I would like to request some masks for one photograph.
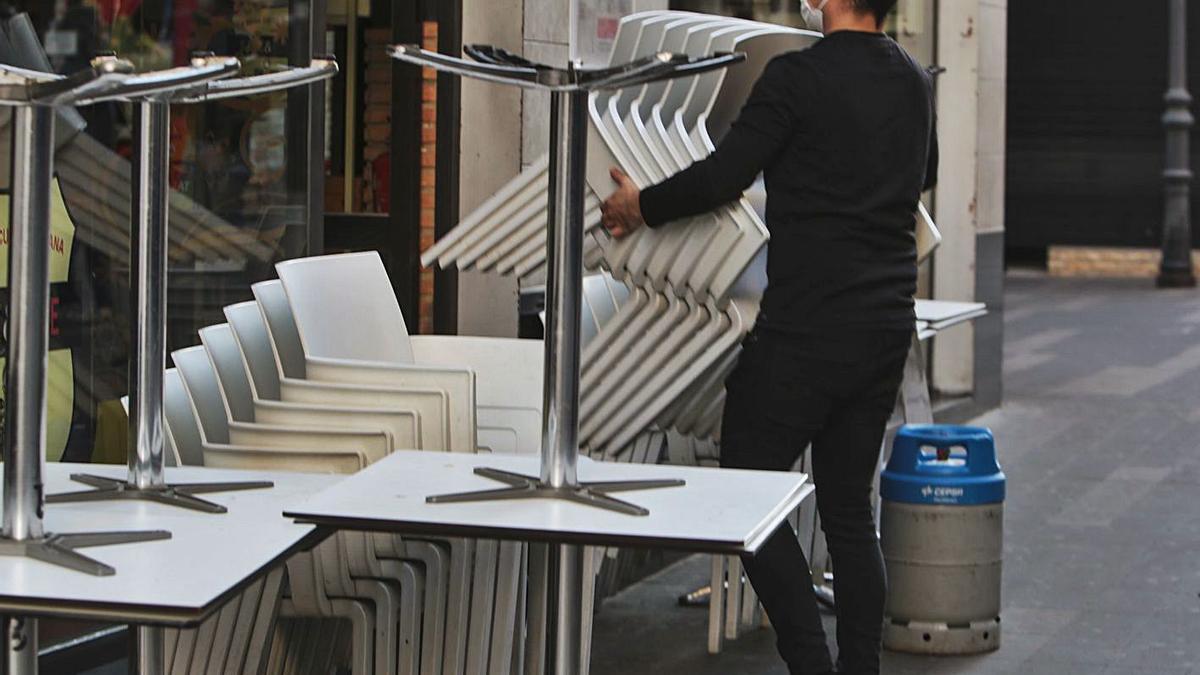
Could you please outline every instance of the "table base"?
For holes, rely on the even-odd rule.
[[[74,549],[170,539],[172,533],[162,530],[141,531],[48,534],[44,538],[20,540],[0,539],[0,556],[25,557],[96,576],[110,576],[115,574],[115,568],[78,553]]]
[[[59,503],[118,500],[142,500],[214,514],[225,513],[227,507],[193,496],[197,494],[271,488],[275,483],[268,481],[166,484],[160,487],[140,488],[124,480],[88,474],[72,474],[71,479],[97,489],[51,495],[46,497],[46,503]]]
[[[554,487],[544,482],[539,478],[492,468],[480,467],[474,469],[474,474],[508,484],[507,488],[429,496],[426,503],[456,503],[520,499],[559,499],[636,516],[644,516],[649,514],[648,510],[632,503],[611,497],[608,493],[684,486],[686,481],[676,479],[582,482],[575,486]]]

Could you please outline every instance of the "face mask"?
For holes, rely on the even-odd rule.
[[[810,0],[801,0],[801,11],[802,17],[807,27],[811,30],[819,32],[823,32],[823,10],[829,0],[821,0],[818,6],[815,8],[811,5]]]

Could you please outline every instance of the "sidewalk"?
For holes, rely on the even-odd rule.
[[[1157,291],[1148,282],[1056,279],[1026,273],[1009,276],[1005,320],[1005,407],[974,421],[995,431],[1001,460],[1008,477],[1002,648],[994,654],[970,658],[936,659],[884,653],[884,672],[897,675],[959,673],[1200,675],[1200,291]],[[786,675],[768,630],[750,631],[715,657],[705,653],[707,612],[675,606],[676,595],[706,583],[707,559],[696,555],[606,601],[596,620],[592,675],[671,673],[681,675]]]

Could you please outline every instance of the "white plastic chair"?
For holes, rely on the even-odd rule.
[[[445,451],[451,449],[449,437],[449,406],[446,392],[426,387],[397,387],[310,381],[305,379],[306,365],[298,331],[282,284],[278,279],[254,284],[252,290],[264,321],[272,358],[278,377],[280,399],[286,402],[325,404],[352,407],[385,407],[398,410],[410,410],[416,415],[420,434],[419,448],[423,450]],[[262,350],[246,351],[249,358],[262,359]]]
[[[283,426],[308,427],[312,426],[339,429],[382,431],[389,434],[397,448],[419,449],[418,430],[419,422],[413,411],[400,411],[383,408],[358,408],[309,404],[297,404],[259,398],[255,378],[250,376],[250,359],[246,358],[247,352],[230,324],[220,324],[200,329],[200,337],[217,371],[234,419]],[[263,327],[256,303],[250,302],[241,304],[258,318],[259,328]],[[265,330],[259,330],[259,336],[265,339]],[[276,392],[279,381],[275,378]]]
[[[425,366],[415,363],[407,329],[385,269],[377,253],[369,252],[314,257],[281,262],[275,266],[287,295],[304,351],[306,379],[322,381],[402,387],[425,387],[446,391],[450,416],[450,447],[452,451],[470,452],[475,450],[475,375],[468,369]]]
[[[168,430],[178,442],[182,456],[202,455],[207,465],[225,468],[343,473],[352,473],[366,465],[364,453],[351,451],[313,451],[305,448],[297,449],[240,446],[209,442],[209,436],[217,438],[227,437],[227,430],[221,430],[226,419],[216,384],[216,378],[202,348],[195,347],[173,353],[179,368],[165,371],[164,414]],[[288,563],[292,614],[299,604],[301,614],[347,618],[355,624],[355,647],[353,651],[354,675],[373,673],[375,662],[375,617],[364,610],[362,603],[349,600],[331,600],[325,595],[319,569],[314,566],[312,551],[295,555]],[[188,447],[183,439],[200,442],[198,447]]]
[[[424,616],[420,651],[423,671],[440,673],[443,651],[445,611],[448,574],[447,563],[450,553],[447,546],[419,540],[404,542],[390,535],[373,535],[368,540],[352,542],[363,550],[349,549],[351,562],[350,569],[352,576],[397,582],[410,593],[401,599],[407,601],[424,586]],[[200,330],[202,341],[218,373],[226,398],[235,418],[250,414],[255,407],[250,394],[254,386],[251,378],[246,377],[232,329],[227,323]],[[287,412],[286,419],[273,421],[290,423],[300,428],[319,423],[332,427],[363,427],[394,422],[390,413],[348,408],[323,407],[315,409],[268,401],[267,409]],[[401,563],[418,562],[425,568],[419,575]],[[250,302],[248,308],[262,324],[256,303]],[[377,558],[377,553],[391,552],[387,559]],[[415,652],[401,652],[402,656],[412,658]],[[429,579],[430,583],[416,581],[418,576]]]
[[[386,455],[388,440],[384,433],[363,433],[349,440],[344,433],[335,434],[332,443],[325,443],[327,436],[319,432],[312,433],[307,442],[294,447],[285,443],[299,436],[291,429],[258,425],[234,425],[229,422],[215,373],[202,346],[196,346],[173,352],[173,359],[192,414],[198,422],[197,430],[201,441],[204,465],[226,468],[284,470],[338,473],[352,473],[367,465],[369,457]],[[234,436],[234,426],[244,431],[246,427],[261,427]],[[167,412],[176,406],[163,406]],[[187,452],[181,448],[179,453],[185,457]],[[183,442],[176,433],[176,442]]]
[[[313,300],[315,294],[305,283],[319,282],[330,294],[325,301],[335,301],[336,288],[355,288],[359,295],[366,295],[380,301],[369,309],[359,309],[380,318],[401,332],[399,336],[407,346],[410,360],[415,353],[418,358],[446,359],[449,368],[413,368],[401,369],[400,376],[422,371],[434,377],[448,375],[459,379],[458,384],[474,383],[473,371],[453,366],[471,358],[467,352],[455,360],[455,348],[439,348],[438,340],[426,336],[411,342],[407,339],[400,310],[391,291],[391,284],[375,252],[365,255],[329,256],[322,258],[307,258],[276,265],[289,295]],[[494,431],[505,430],[515,441],[531,434],[540,435],[540,428],[533,428],[528,424],[530,419],[540,420],[540,400],[536,400],[536,406],[531,412],[528,407],[535,404],[525,395],[523,400],[511,392],[512,383],[505,383],[505,377],[512,377],[502,370],[499,377],[487,377],[486,403],[481,409]],[[505,632],[511,633],[511,620],[503,617],[510,614],[517,601],[514,593],[507,593],[497,600],[491,592],[472,590],[469,613],[464,614],[469,620],[472,634],[492,634],[503,635],[499,640],[491,640],[487,648],[488,652],[500,649],[511,649],[508,638],[502,637]],[[485,548],[475,551],[475,573],[505,581],[502,587],[509,586],[520,570],[520,545],[504,543],[493,553]],[[492,356],[486,357],[479,363],[493,369],[500,362],[496,359],[518,359],[522,363],[539,365],[541,346],[522,341],[494,341],[487,344],[479,339],[449,339],[447,344],[461,346],[465,349],[474,342],[474,346],[491,352]],[[281,325],[285,322],[272,320],[272,313],[282,313],[282,308],[269,297],[271,289],[268,285],[255,285],[254,290],[269,324]],[[349,352],[359,357],[392,359],[403,358],[403,354],[393,351],[374,352],[376,347],[369,345],[358,345],[366,350]],[[448,668],[463,652],[452,643],[453,635],[448,635]],[[335,370],[343,375],[365,367],[361,363],[335,364]],[[468,673],[485,661],[476,653],[467,652]],[[323,365],[306,353],[304,363],[305,375],[312,376],[314,364]],[[301,336],[305,335],[304,324],[298,314],[299,310],[294,305],[292,318]],[[361,375],[378,381],[377,363],[370,363]],[[522,351],[515,354],[495,353],[498,345],[510,345]],[[455,598],[450,598],[449,616],[452,621],[455,611]],[[538,386],[535,391],[540,394],[540,376],[536,375],[532,379]],[[474,400],[474,387],[459,387],[469,392]],[[496,610],[488,609],[487,604],[499,602]],[[385,383],[394,383],[388,370]],[[317,345],[329,345],[318,337]],[[479,627],[479,621],[485,621],[486,629]],[[335,342],[336,336],[323,335]],[[493,387],[499,387],[497,394],[492,394]],[[383,329],[383,334],[393,334],[390,330]],[[308,345],[301,339],[301,343],[307,350]],[[469,380],[463,381],[463,375],[469,376]],[[472,399],[472,410],[466,412],[473,412],[475,403]],[[458,651],[451,653],[451,646]],[[281,340],[285,346],[289,340]]]
[[[544,347],[541,340],[455,336],[411,336],[410,343],[415,360],[420,363],[435,366],[468,368],[475,373],[477,430],[479,446],[494,452],[508,454],[537,454],[540,450]]]

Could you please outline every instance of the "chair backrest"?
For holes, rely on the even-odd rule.
[[[175,368],[164,371],[164,399],[163,404],[167,435],[177,454],[177,461],[183,465],[203,465],[203,439],[191,404],[181,378]]]
[[[181,379],[195,419],[199,421],[199,432],[203,443],[214,444],[229,444],[229,422],[216,373],[203,346],[198,345],[172,352],[172,358]]]
[[[806,49],[820,40],[821,36],[810,31],[802,31],[764,24],[764,30],[743,36],[737,40],[736,50],[747,54],[746,60],[730,68],[719,70],[721,83],[711,105],[707,123],[708,132],[714,141],[719,141],[730,127],[748,98],[752,88],[767,65],[773,58],[787,52]]]
[[[406,325],[389,278],[377,252],[367,252],[302,258],[278,263],[276,269],[285,289],[306,357],[316,357],[407,364],[414,362]]]
[[[279,376],[304,380],[306,374],[303,349],[299,333],[282,283],[277,279],[252,284],[252,292],[264,318]]]
[[[222,397],[231,421],[254,422],[253,394],[247,371],[232,331],[228,324],[219,324],[201,329],[199,335],[216,374]]]
[[[250,376],[251,391],[255,400],[280,400],[280,386],[279,363],[271,344],[271,337],[257,301],[247,301],[228,306],[223,310]]]

